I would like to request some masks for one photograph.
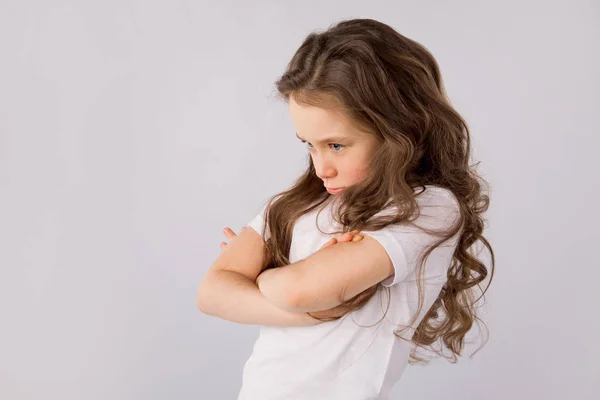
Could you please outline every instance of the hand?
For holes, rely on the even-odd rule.
[[[323,245],[320,249],[324,249],[324,248],[332,246],[335,244],[343,242],[349,242],[347,241],[357,242],[363,239],[365,237],[359,233],[361,231],[357,230],[353,231],[344,233],[344,234],[338,236],[331,239]]]
[[[225,235],[229,240],[230,241],[237,237],[236,233],[232,230],[230,228],[226,227],[223,231]],[[225,242],[221,242],[220,245],[221,250],[224,250],[228,245],[229,244]],[[247,227],[242,227],[241,230],[243,230]]]
[[[364,236],[359,234],[360,230],[353,230],[355,231],[345,233],[331,239],[320,248],[321,249],[331,246],[337,243],[345,242],[350,241],[356,242],[361,240]],[[225,235],[230,241],[237,237],[236,233],[232,230],[226,226],[223,231]],[[220,245],[221,250],[224,250],[229,244],[225,242],[221,242]],[[241,230],[243,230],[247,227],[242,227]]]

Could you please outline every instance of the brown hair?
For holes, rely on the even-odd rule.
[[[467,124],[452,106],[446,95],[437,62],[425,47],[402,35],[386,24],[372,19],[354,19],[339,22],[323,32],[311,32],[293,56],[285,72],[276,82],[277,94],[287,103],[291,97],[300,104],[332,109],[340,112],[359,129],[377,136],[381,144],[371,162],[368,177],[339,193],[344,206],[340,208],[336,219],[343,227],[342,233],[353,230],[378,230],[388,225],[408,222],[418,209],[414,189],[426,185],[435,185],[451,190],[460,205],[460,220],[424,253],[418,268],[420,278],[425,260],[435,247],[455,235],[459,235],[456,249],[441,292],[416,329],[411,340],[414,346],[410,362],[427,361],[416,356],[416,347],[427,348],[455,363],[462,351],[466,334],[479,319],[475,311],[475,288],[489,275],[486,266],[470,249],[475,242],[481,241],[491,254],[491,281],[495,264],[493,249],[482,234],[485,220],[482,215],[489,207],[489,196],[481,192],[484,181],[469,164],[471,143]],[[297,219],[326,203],[330,198],[309,157],[307,169],[289,189],[272,197],[267,204],[264,232],[273,232],[266,241],[265,255],[269,258],[268,269],[288,265],[293,228]],[[346,302],[349,312],[361,307],[378,291],[377,284]],[[399,210],[393,217],[371,220],[372,216],[388,206],[391,198]],[[419,309],[414,318],[421,312],[423,295],[419,278]],[[435,351],[434,344],[445,346],[451,353],[446,355],[443,348]]]

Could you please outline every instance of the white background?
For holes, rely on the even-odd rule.
[[[497,272],[483,313],[491,338],[480,352],[453,365],[439,359],[426,367],[409,367],[393,392],[393,399],[593,399],[598,395],[600,346],[597,243],[599,238],[598,169],[600,90],[600,7],[597,1],[269,1],[1,1],[0,15],[0,396],[3,400],[42,399],[234,399],[240,387],[242,369],[258,333],[257,326],[239,325],[201,314],[194,303],[197,286],[219,252],[225,225],[237,231],[255,216],[264,200],[289,186],[306,167],[306,148],[297,140],[285,105],[274,99],[274,82],[306,35],[345,18],[377,18],[430,49],[439,62],[449,96],[470,127],[473,141],[473,162],[482,161],[478,170],[492,185],[487,235],[497,255]]]

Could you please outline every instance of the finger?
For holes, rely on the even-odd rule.
[[[230,239],[236,237],[236,234],[231,229],[226,227],[226,228],[223,229],[223,233],[224,233],[226,237]]]
[[[220,247],[222,250],[228,245],[224,242],[221,242]]]
[[[354,234],[351,232],[346,232],[338,237],[337,240],[340,242],[344,242],[349,241],[353,238]]]
[[[356,235],[352,238],[352,242],[357,242],[363,239],[364,237],[363,235],[357,234],[359,235]]]
[[[325,245],[325,247],[330,246],[336,243],[337,243],[337,239],[335,238],[333,238],[329,240]]]
[[[331,239],[323,245],[322,244],[321,249],[328,247],[336,243],[336,238],[333,238]]]

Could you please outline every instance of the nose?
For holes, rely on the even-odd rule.
[[[315,169],[316,174],[321,180],[326,181],[336,176],[337,172],[335,168],[331,162],[323,157],[313,156],[313,162]]]

